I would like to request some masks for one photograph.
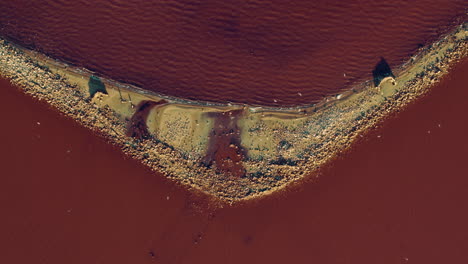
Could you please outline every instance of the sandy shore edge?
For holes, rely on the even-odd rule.
[[[295,108],[268,108],[244,105],[222,105],[171,98],[145,91],[136,87],[101,78],[107,93],[98,93],[91,98],[89,94],[89,79],[93,73],[54,60],[43,55],[0,39],[0,74],[22,89],[25,93],[47,102],[61,112],[102,135],[112,143],[120,146],[123,152],[182,184],[211,195],[229,203],[256,198],[270,194],[311,175],[338,153],[350,147],[357,136],[374,126],[390,114],[401,109],[425,93],[446,74],[451,66],[467,54],[467,24],[465,23],[422,50],[398,69],[393,77],[384,78],[376,88],[367,82],[355,89],[325,100],[321,104]],[[226,156],[213,156],[217,152],[227,152]],[[135,127],[139,128],[138,133],[128,134]],[[152,107],[143,109],[146,104]]]

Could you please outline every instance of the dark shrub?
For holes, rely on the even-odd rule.
[[[89,83],[88,81],[89,91],[90,97],[93,98],[96,93],[99,92],[106,94],[108,94],[105,87],[104,82],[103,84],[99,77],[95,76],[90,76]]]

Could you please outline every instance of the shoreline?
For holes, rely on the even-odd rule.
[[[242,105],[215,105],[165,97],[127,85],[121,84],[101,78],[108,94],[98,92],[93,98],[89,98],[88,83],[91,73],[81,69],[74,68],[0,39],[0,74],[9,79],[26,93],[45,101],[66,115],[107,138],[111,143],[119,145],[123,152],[139,160],[144,164],[183,184],[214,196],[228,203],[264,196],[311,175],[340,152],[350,147],[358,135],[371,128],[386,117],[402,108],[430,90],[431,86],[439,80],[457,60],[467,55],[467,24],[465,23],[425,48],[397,70],[396,76],[383,78],[378,87],[374,87],[368,82],[335,98],[329,98],[314,106],[293,108],[271,108]],[[141,104],[145,100],[158,105],[145,110],[145,118],[141,118],[138,125],[146,129],[149,134],[145,139],[126,136],[131,118],[142,113]],[[225,153],[217,157],[212,154],[216,152]],[[213,146],[222,148],[218,152]]]

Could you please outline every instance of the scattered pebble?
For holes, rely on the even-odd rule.
[[[16,85],[24,86],[25,91],[35,97],[43,99],[58,108],[61,112],[74,117],[80,121],[84,126],[92,128],[98,127],[111,136],[109,136],[115,142],[125,146],[125,150],[129,155],[141,157],[141,150],[149,151],[157,148],[157,144],[151,141],[144,142],[139,145],[133,140],[123,136],[123,125],[111,110],[100,108],[94,104],[90,104],[83,99],[83,94],[73,87],[69,87],[60,75],[52,76],[48,73],[46,74],[40,69],[24,62],[23,56],[17,55],[15,50],[14,55],[0,56],[0,65],[8,65],[8,69],[12,68],[9,75],[16,78],[15,81]],[[158,166],[160,168],[172,173],[176,176],[184,172],[185,167],[181,166],[177,162],[180,157],[172,154],[176,153],[168,148],[157,149],[161,154],[160,159],[151,163],[151,166]],[[232,201],[243,197],[236,197],[237,193],[230,182],[222,183],[216,182],[223,191],[223,197]],[[205,182],[196,181],[190,182],[186,179],[181,180],[185,183],[203,189],[203,186],[209,186],[204,183],[210,183],[211,178],[204,178]],[[330,126],[325,129],[317,140],[327,139],[326,137],[334,127]],[[327,147],[322,150],[327,155],[324,159],[331,158],[333,153]],[[198,169],[195,173],[204,175],[210,172],[207,168],[202,168],[205,170]],[[259,138],[259,142],[268,141],[273,141],[269,137]],[[417,85],[423,85],[427,84],[427,76],[425,82],[419,79]],[[339,135],[337,140],[341,140],[337,144],[348,139]],[[274,135],[282,136],[279,130],[274,130]],[[34,85],[28,80],[33,77],[36,83]],[[12,53],[12,49],[8,49],[4,47],[0,47],[2,49]],[[23,74],[31,74],[28,76],[18,76],[18,73]],[[176,174],[171,170],[175,167],[177,167]],[[299,171],[294,177],[301,177]],[[378,117],[369,117],[369,120],[373,120]],[[166,196],[166,200],[170,200],[170,196]],[[204,189],[203,191],[211,192],[213,191]],[[40,126],[40,121],[35,123]],[[440,129],[442,124],[437,124]],[[198,237],[197,243],[202,238]],[[342,75],[346,78],[346,72]],[[337,99],[342,98],[338,94]],[[326,98],[326,101],[334,100]],[[68,154],[72,150],[66,150]],[[303,94],[298,92],[299,97]],[[377,138],[383,137],[378,134]],[[414,98],[409,97],[408,101]],[[36,77],[41,74],[41,78]],[[277,103],[277,99],[272,100]],[[403,259],[408,261],[408,257]],[[358,136],[363,137],[362,133]],[[39,139],[40,135],[35,136]],[[264,117],[265,113],[260,115]],[[66,211],[70,213],[71,209]],[[430,129],[427,133],[431,133]]]

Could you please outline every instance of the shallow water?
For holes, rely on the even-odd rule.
[[[0,263],[236,263],[466,263],[468,246],[466,235],[468,185],[466,159],[468,153],[466,112],[468,62],[466,60],[427,96],[364,137],[356,146],[322,171],[319,179],[259,201],[233,207],[213,208],[205,196],[194,194],[149,171],[85,129],[0,80],[0,113],[2,120],[0,158],[2,173],[0,188],[0,253]],[[233,13],[225,14],[220,3],[199,4],[177,1],[144,4],[133,1],[108,3],[80,1],[40,4],[23,1],[6,1],[0,4],[0,32],[55,56],[96,70],[107,75],[167,94],[205,100],[277,105],[294,105],[317,100],[358,80],[371,78],[371,70],[381,55],[394,67],[417,49],[418,44],[437,37],[451,19],[463,13],[464,2],[419,1],[415,3],[378,4],[368,1],[339,7],[323,1],[311,10],[300,5],[283,8],[278,4],[270,9],[232,5]],[[311,29],[306,27],[309,18],[315,26]],[[302,16],[305,9],[314,16]],[[257,23],[265,28],[252,27]],[[247,13],[259,14],[257,18]]]
[[[136,84],[159,93],[191,99],[281,106],[307,104],[321,100],[324,96],[336,94],[352,85],[372,78],[371,71],[382,56],[389,62],[391,67],[396,67],[408,59],[422,45],[433,41],[456,20],[466,19],[467,3],[463,0],[373,1],[302,1],[286,2],[277,0],[267,1],[192,1],[182,0],[156,1],[91,1],[87,0],[67,1],[35,1],[0,1],[0,34],[57,58],[83,66],[115,79]]]
[[[466,121],[467,105],[468,60],[465,60],[425,97],[413,104],[397,116],[384,122],[381,128],[372,131],[350,150],[323,170],[318,180],[306,182],[300,186],[259,201],[232,207],[211,209],[204,196],[195,195],[150,172],[136,162],[126,158],[103,140],[48,107],[19,92],[4,81],[0,81],[0,114],[3,121],[0,137],[4,139],[0,153],[2,172],[0,188],[0,234],[0,263],[273,263],[466,263],[468,246],[466,235],[468,196],[468,169],[466,161],[468,154],[468,143],[465,139],[468,126]]]

